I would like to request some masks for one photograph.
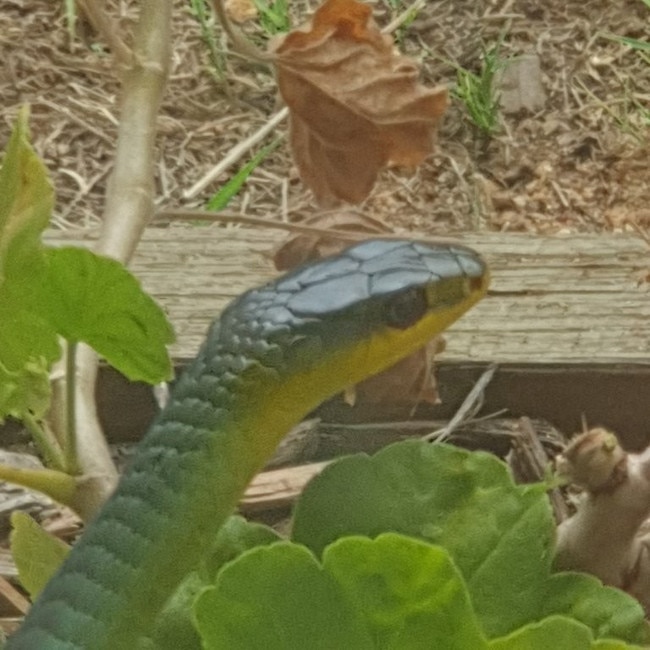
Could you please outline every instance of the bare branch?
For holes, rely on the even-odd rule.
[[[79,6],[93,27],[101,36],[112,53],[114,57],[116,65],[122,68],[127,67],[131,62],[133,53],[120,37],[119,30],[116,24],[109,16],[99,0],[76,0]]]
[[[273,59],[273,56],[264,52],[258,48],[252,43],[246,39],[246,37],[233,26],[228,17],[224,9],[223,0],[212,0],[212,4],[216,15],[224,31],[231,41],[233,51],[243,57],[254,61],[268,63]]]
[[[123,77],[122,106],[114,168],[108,185],[102,231],[95,250],[125,263],[129,261],[145,227],[153,215],[153,209],[156,121],[167,78],[170,56],[172,0],[142,0],[139,20],[135,30],[133,55]],[[97,418],[95,402],[95,387],[97,372],[97,356],[90,348],[80,345],[78,353],[75,413],[78,429],[78,460],[84,475],[92,480],[92,489],[84,490],[75,506],[85,518],[93,513],[109,494],[118,478],[102,430]]]

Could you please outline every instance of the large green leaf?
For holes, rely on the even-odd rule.
[[[33,259],[41,253],[40,235],[47,225],[53,208],[54,194],[44,166],[29,143],[28,118],[30,112],[24,107],[19,114],[7,146],[0,171],[0,286],[10,271],[9,266],[28,272]]]
[[[392,533],[385,533],[374,540],[358,537],[342,538],[325,549],[323,556],[323,566],[342,587],[348,599],[365,620],[372,635],[374,648],[390,650],[480,650],[487,645],[471,606],[466,586],[447,552],[443,548]]]
[[[66,247],[46,250],[46,269],[39,297],[40,309],[59,334],[70,341],[82,341],[88,343],[112,365],[130,379],[154,383],[171,378],[171,363],[164,345],[173,341],[173,331],[162,309],[144,292],[136,278],[119,262],[81,248]]]
[[[631,650],[642,650],[640,646],[633,646],[620,641],[608,640],[594,641],[592,634],[588,627],[570,618],[559,616],[551,616],[538,623],[528,625],[503,638],[493,640],[489,645],[489,650]]]
[[[28,306],[34,302],[35,287],[39,287],[43,264],[42,230],[47,226],[53,205],[54,195],[44,166],[29,143],[28,111],[25,107],[20,111],[5,152],[0,174],[0,423],[9,415],[20,418],[28,413],[40,418],[49,404],[48,366],[60,355],[56,334],[48,323]]]
[[[360,650],[483,650],[487,644],[472,609],[465,584],[446,550],[405,536],[389,533],[372,540],[358,537],[343,538],[325,550],[322,567],[308,549],[285,541],[256,548],[241,555],[222,569],[213,588],[207,589],[196,603],[196,621],[206,650],[304,650],[329,650],[341,648]]]
[[[647,642],[648,638],[643,622],[644,612],[640,604],[618,589],[604,586],[597,578],[586,574],[563,572],[551,576],[547,582],[539,618],[557,614],[565,614],[589,626],[593,631],[596,638],[623,638],[635,642]]]
[[[202,569],[192,573],[186,578],[156,619],[155,627],[148,645],[144,644],[143,648],[159,650],[200,650],[201,643],[193,623],[193,607],[199,593],[207,586],[212,585],[219,570],[227,563],[233,560],[249,549],[279,541],[280,537],[274,530],[262,524],[249,522],[240,516],[231,516],[220,530],[210,553],[204,561]]]
[[[503,635],[534,619],[541,604],[542,588],[549,572],[553,534],[551,514],[543,489],[515,486],[502,463],[492,456],[480,453],[471,454],[451,446],[433,445],[418,441],[408,441],[384,449],[371,458],[362,454],[349,457],[329,466],[307,486],[296,508],[293,537],[319,554],[327,544],[344,535],[361,534],[373,537],[382,532],[391,530],[439,544],[448,549],[467,582],[474,606],[489,637]]]
[[[492,641],[489,645],[489,650],[550,650],[591,650],[593,639],[589,628],[568,618],[555,616],[538,623],[532,624],[518,630],[506,637]]]
[[[17,567],[22,585],[29,593],[32,599],[37,596],[62,563],[69,550],[68,546],[62,541],[47,533],[27,514],[16,510],[12,515],[11,552]]]
[[[219,574],[215,586],[206,590],[198,599],[195,608],[197,626],[206,650],[329,650],[337,648],[353,648],[357,650],[375,650],[362,619],[348,605],[337,582],[322,569],[315,557],[306,548],[287,542],[280,542],[267,546],[254,548],[225,566]]]
[[[135,279],[118,263],[81,249],[46,249],[41,243],[42,232],[47,225],[53,206],[54,195],[44,166],[29,144],[27,123],[28,112],[25,108],[19,115],[7,147],[0,174],[0,422],[8,415],[20,418],[28,414],[37,419],[43,416],[49,401],[49,389],[45,387],[45,370],[61,355],[57,335],[73,341],[86,341],[130,379],[155,383],[171,377],[171,364],[164,346],[173,339],[172,330],[160,308],[144,293]]]
[[[385,531],[394,531],[442,545],[449,551],[467,583],[473,606],[488,638],[503,636],[548,614],[568,614],[589,625],[597,637],[614,635],[631,642],[639,642],[644,632],[642,610],[634,599],[619,592],[615,611],[608,610],[612,591],[591,583],[575,584],[566,578],[573,587],[571,598],[563,602],[556,596],[551,570],[554,536],[554,523],[543,485],[519,486],[514,484],[504,463],[486,453],[472,453],[446,445],[432,445],[419,441],[407,441],[387,447],[371,458],[363,454],[347,457],[329,466],[307,486],[296,507],[292,538],[319,554],[334,540],[347,535],[363,535],[374,537]],[[575,606],[583,599],[599,599],[598,617],[575,613]]]

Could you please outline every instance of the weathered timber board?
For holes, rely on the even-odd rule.
[[[617,363],[650,365],[650,284],[642,280],[650,271],[650,249],[640,238],[630,235],[541,237],[519,234],[473,233],[457,237],[483,254],[489,262],[493,277],[490,295],[448,331],[447,348],[441,358],[446,361],[517,363],[559,363],[582,364]],[[273,247],[286,239],[286,233],[280,230],[206,226],[180,226],[148,229],[130,267],[167,311],[178,336],[171,353],[178,360],[193,358],[209,323],[235,295],[276,275],[269,257]],[[50,245],[92,244],[97,234],[90,231],[68,232],[47,231],[46,240]]]

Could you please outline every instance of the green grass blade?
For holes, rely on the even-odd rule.
[[[263,159],[279,145],[281,138],[278,138],[259,150],[251,160],[247,163],[216,193],[210,198],[205,209],[212,211],[218,211],[224,209],[235,195],[239,192],[241,188],[255,168],[261,163]]]

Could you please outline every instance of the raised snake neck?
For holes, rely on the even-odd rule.
[[[484,294],[489,280],[485,264],[473,250],[445,245],[434,247],[396,240],[360,243],[335,257],[306,266],[236,299],[212,325],[200,352],[173,389],[169,403],[153,423],[115,491],[35,603],[18,632],[8,641],[7,650],[134,650],[139,638],[150,630],[157,613],[184,576],[197,565],[255,473],[260,470],[286,432],[321,401],[413,352],[457,318]]]

